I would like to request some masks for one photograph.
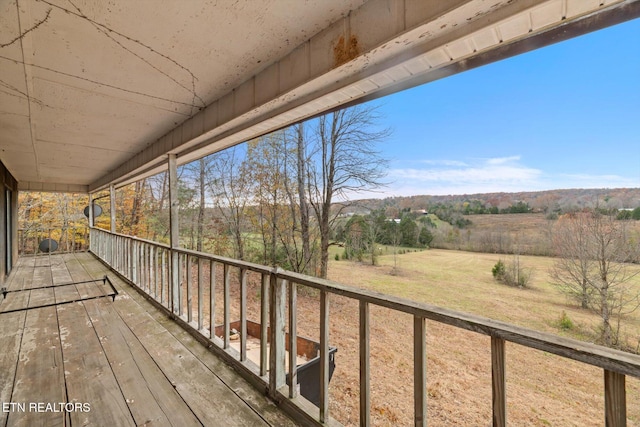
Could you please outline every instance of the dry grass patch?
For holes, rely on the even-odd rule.
[[[552,258],[520,256],[523,267],[534,269],[530,289],[512,288],[495,282],[491,273],[492,266],[501,258],[508,260],[507,256],[440,250],[406,253],[395,260],[392,255],[381,256],[377,267],[344,261],[332,262],[329,273],[331,279],[343,283],[515,324],[536,330],[586,339],[598,323],[597,316],[576,307],[549,282],[547,271],[553,262]],[[507,383],[509,424],[521,426],[601,426],[604,422],[602,370],[556,356],[507,343]],[[469,425],[489,425],[491,418],[491,381],[489,337],[429,321],[427,325],[428,379],[427,385],[429,426]],[[413,412],[413,386],[412,379],[413,359],[411,322],[408,316],[377,307],[371,309],[372,325],[372,415],[375,425],[411,425]],[[346,352],[338,351],[336,372],[331,387],[333,399],[331,406],[332,415],[347,425],[357,425],[357,401],[340,402],[340,395],[354,392],[354,384],[358,384],[357,349]],[[357,304],[347,301],[332,309],[331,344],[339,347],[343,344],[348,347],[357,339]],[[629,378],[627,401],[630,426],[640,425],[640,388],[637,379]],[[626,335],[640,338],[640,323],[637,316],[626,319]],[[563,310],[575,325],[571,330],[560,330],[558,323]],[[390,275],[395,266],[400,274]],[[335,323],[344,325],[334,330]]]

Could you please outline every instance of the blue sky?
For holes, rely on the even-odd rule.
[[[389,96],[377,102],[394,135],[379,147],[390,160],[388,184],[376,197],[427,194],[466,194],[502,191],[509,192],[572,188],[640,187],[640,20],[635,20]]]

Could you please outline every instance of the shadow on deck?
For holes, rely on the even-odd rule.
[[[70,254],[21,258],[8,280],[6,298],[0,298],[0,426],[73,425],[127,426],[132,425],[188,426],[196,425],[255,426],[284,426],[296,424],[267,399],[173,321],[160,312],[89,253]],[[100,297],[112,290],[100,280],[107,273],[119,293],[115,300]],[[71,282],[86,282],[70,286],[60,286]]]

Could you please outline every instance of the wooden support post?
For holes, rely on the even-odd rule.
[[[320,295],[320,380],[319,413],[320,423],[326,423],[329,419],[329,343],[329,294],[322,288]]]
[[[180,283],[179,254],[175,251],[179,246],[179,228],[178,209],[179,205],[178,196],[177,167],[177,159],[175,154],[168,154],[168,161],[169,194],[170,212],[170,236],[171,258],[171,283],[170,281],[171,309],[175,314],[178,310],[178,294]]]
[[[297,284],[291,281],[289,284],[289,339],[289,397],[293,398],[297,397],[297,384],[298,380],[297,375]]]
[[[626,398],[625,377],[626,375],[604,369],[604,376],[605,411],[605,427],[626,427],[627,423]]]
[[[93,209],[93,203],[94,203],[93,199],[93,195],[91,192],[89,195],[89,227],[92,228],[95,226],[95,221]]]
[[[497,337],[491,337],[491,355],[492,377],[492,395],[493,417],[493,427],[506,427],[506,383],[505,360],[505,341]]]
[[[369,306],[368,302],[361,300],[359,303],[359,343],[360,371],[359,375],[360,379],[360,426],[367,427],[371,426],[370,417],[370,336],[369,313]]]
[[[269,369],[269,393],[272,398],[277,398],[277,389],[285,384],[285,317],[286,289],[283,281],[277,278],[277,267],[274,272],[270,276],[270,289],[269,293],[270,303],[270,348]]]
[[[414,425],[417,426],[427,427],[427,412],[426,375],[426,323],[425,319],[419,316],[414,316]]]
[[[111,233],[116,233],[116,194],[115,187],[112,183],[109,188],[110,194],[110,229]]]

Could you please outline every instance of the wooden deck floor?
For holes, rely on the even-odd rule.
[[[294,426],[294,422],[182,329],[114,275],[89,253],[20,258],[8,280],[7,289],[13,291],[0,301],[0,426],[60,426],[64,425],[127,426],[155,425],[160,426]],[[69,286],[57,286],[67,283],[102,278],[107,273],[120,293],[114,302],[111,298],[99,298],[66,304],[62,302],[105,293],[102,281]],[[7,311],[48,304],[54,305],[26,310]],[[57,285],[48,289],[26,290],[47,285]]]

